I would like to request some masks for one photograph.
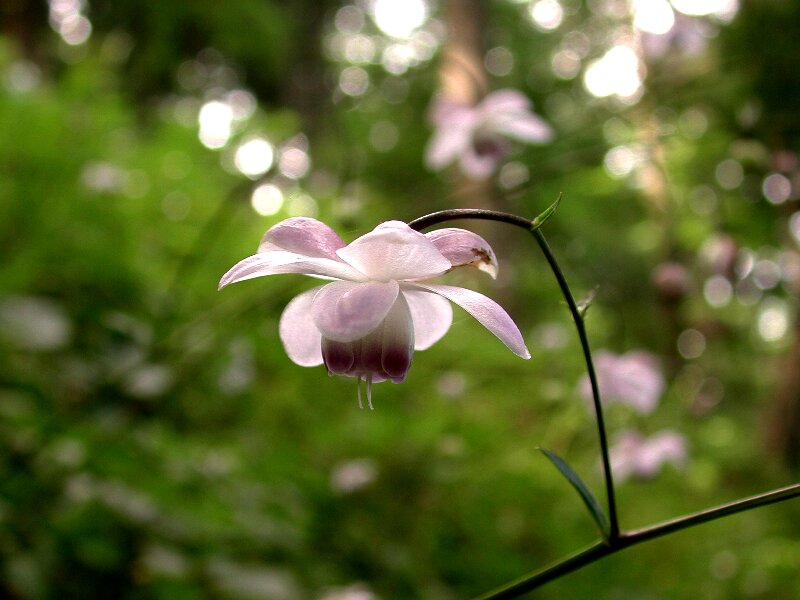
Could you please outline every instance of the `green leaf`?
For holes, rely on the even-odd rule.
[[[603,536],[608,539],[610,532],[610,527],[606,516],[600,504],[586,485],[573,469],[561,458],[550,450],[543,448],[538,448],[555,466],[561,473],[572,485],[579,494],[598,526]]]
[[[562,198],[563,194],[560,193],[555,202],[546,209],[533,220],[531,226],[531,231],[535,230],[539,228],[554,214],[560,203]]]

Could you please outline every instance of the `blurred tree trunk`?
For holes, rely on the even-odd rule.
[[[800,113],[796,108],[800,100],[800,54],[796,51],[797,33],[800,23],[800,3],[776,0],[764,1],[751,0],[743,3],[735,21],[724,33],[724,49],[732,64],[739,65],[738,70],[746,77],[750,93],[757,99],[763,117],[752,124],[750,134],[761,140],[771,153],[787,151],[797,153],[800,136]],[[786,462],[795,467],[800,466],[800,314],[795,323],[792,346],[777,382],[777,395],[766,410],[766,442],[769,449],[779,452]],[[794,208],[788,202],[778,209],[786,212],[780,219],[785,233],[785,219]],[[800,289],[795,284],[795,293]]]
[[[766,432],[768,448],[772,451],[777,452],[791,467],[796,468],[800,467],[800,315],[798,315],[795,322],[793,346],[785,359],[784,367],[781,371],[783,377],[778,386],[775,400],[768,414]]]
[[[465,104],[477,104],[488,92],[488,78],[483,61],[483,27],[486,17],[483,3],[478,0],[445,0],[443,9],[448,35],[443,51],[439,71],[439,94]],[[495,208],[493,189],[489,180],[479,181],[473,180],[461,173],[453,188],[453,195],[460,207],[486,208]]]
[[[40,67],[44,65],[44,54],[39,44],[41,34],[47,27],[47,3],[40,0],[1,0],[0,5],[0,34],[16,41],[27,59],[35,61]]]
[[[444,11],[448,32],[448,36],[439,73],[441,94],[470,105],[478,102],[486,93],[488,86],[488,79],[483,63],[483,44],[482,25],[485,21],[484,7],[478,0],[445,0]]]
[[[283,91],[283,102],[300,113],[311,137],[322,126],[329,111],[331,91],[326,76],[326,64],[323,55],[322,41],[324,37],[324,28],[329,16],[342,3],[332,0],[303,0],[292,5],[295,13],[295,20],[300,26],[299,36],[302,40],[294,45],[298,51],[295,57]]]

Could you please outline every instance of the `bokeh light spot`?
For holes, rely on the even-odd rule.
[[[590,63],[584,75],[584,84],[588,92],[596,97],[604,97],[616,95],[622,98],[631,98],[639,92],[642,82],[639,72],[639,60],[634,50],[626,45],[618,45],[611,49],[602,57]]]
[[[662,35],[668,33],[674,25],[675,21],[675,17],[672,8],[666,0],[634,0],[633,4],[634,16],[634,26],[638,29],[645,32],[657,35]]]
[[[581,59],[577,52],[568,49],[557,52],[553,57],[551,61],[551,66],[554,73],[557,77],[567,80],[572,79],[577,76],[580,71],[581,65]]]
[[[741,163],[734,159],[727,159],[720,162],[716,167],[715,174],[718,183],[723,189],[732,190],[737,188],[742,184],[744,177],[744,171]]]
[[[789,229],[796,242],[800,245],[800,210],[791,215],[789,222]]]
[[[772,342],[776,342],[782,339],[787,333],[789,326],[789,321],[788,308],[785,301],[775,298],[767,298],[764,302],[759,314],[757,324],[758,333],[765,341]]]
[[[687,329],[680,334],[677,341],[677,348],[681,356],[686,359],[695,359],[702,355],[706,348],[706,338],[701,332],[695,329]]]
[[[706,280],[704,284],[703,291],[704,297],[708,304],[715,308],[720,308],[729,304],[733,295],[733,286],[727,278],[721,275],[714,275]]]
[[[529,10],[530,17],[538,29],[545,31],[551,31],[558,28],[562,23],[564,15],[564,10],[561,4],[556,0],[538,0],[530,5]]]
[[[408,38],[418,28],[424,24],[428,14],[427,4],[422,0],[374,0],[373,15],[376,25],[385,33],[396,38]]]
[[[389,121],[378,121],[370,128],[369,139],[370,143],[374,149],[380,152],[387,152],[395,147],[399,139],[399,131],[396,125]]]
[[[284,203],[284,198],[283,193],[279,187],[273,184],[266,183],[256,187],[251,196],[251,205],[256,212],[263,216],[271,216],[280,211]]]
[[[336,27],[340,32],[353,34],[361,31],[365,23],[365,17],[363,11],[358,7],[354,5],[346,5],[338,10],[335,16],[334,21]]]
[[[274,158],[274,153],[272,145],[266,140],[262,138],[252,138],[239,146],[236,150],[234,158],[234,164],[239,171],[246,176],[252,178],[256,178],[264,174],[271,168]]]
[[[339,87],[343,93],[349,96],[355,97],[363,95],[367,90],[369,86],[369,77],[367,72],[363,69],[359,67],[348,67],[342,70],[339,80]]]
[[[792,185],[790,180],[784,175],[777,173],[772,173],[765,178],[762,183],[762,191],[766,199],[773,204],[782,204],[792,196]]]
[[[724,20],[729,20],[733,18],[738,10],[739,6],[738,0],[670,0],[675,9],[684,14],[692,16],[703,16],[712,15]]]
[[[300,148],[290,147],[281,152],[278,164],[278,168],[282,175],[291,179],[299,179],[305,176],[308,172],[310,168],[310,160],[308,154]]]
[[[508,48],[500,46],[491,49],[487,52],[484,61],[485,67],[490,74],[498,77],[508,75],[512,71],[514,64],[514,59],[512,54]]]
[[[203,145],[211,149],[218,149],[224,147],[229,140],[232,132],[232,124],[234,115],[232,107],[226,103],[218,101],[211,101],[202,105],[198,115],[199,129],[198,137]]]

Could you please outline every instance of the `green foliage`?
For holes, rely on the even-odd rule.
[[[314,598],[361,581],[378,597],[452,599],[478,594],[574,551],[597,537],[582,505],[534,449],[556,447],[592,489],[602,489],[593,416],[577,389],[584,367],[567,308],[530,236],[489,227],[482,231],[501,256],[498,282],[484,281],[475,273],[448,275],[448,282],[478,289],[510,309],[532,351],[532,361],[521,361],[458,310],[452,331],[431,349],[417,354],[407,383],[375,386],[375,412],[357,410],[355,383],[291,364],[278,341],[277,321],[288,300],[311,285],[296,277],[261,279],[215,291],[220,274],[255,249],[263,231],[313,197],[318,215],[350,240],[388,218],[408,219],[468,202],[455,168],[436,174],[424,170],[425,110],[437,84],[437,58],[396,75],[377,64],[363,65],[372,82],[364,96],[348,97],[335,87],[345,65],[325,50],[339,3],[284,2],[106,2],[88,5],[94,32],[84,46],[68,49],[42,18],[0,38],[0,437],[0,595],[12,598]],[[669,54],[648,63],[647,90],[638,105],[592,99],[577,80],[557,77],[548,65],[569,30],[594,40],[587,60],[597,57],[613,23],[589,9],[594,3],[569,2],[562,30],[542,33],[530,25],[525,2],[487,2],[486,46],[510,48],[515,64],[490,85],[523,89],[558,133],[548,146],[520,148],[512,159],[530,170],[518,193],[497,194],[494,208],[535,217],[563,193],[564,201],[543,228],[578,298],[598,289],[586,322],[593,347],[623,352],[642,348],[658,355],[669,385],[655,413],[643,416],[617,404],[608,407],[609,434],[635,427],[650,434],[665,428],[679,429],[689,439],[691,459],[683,471],[667,468],[656,479],[619,484],[621,527],[637,527],[779,485],[792,477],[777,455],[765,451],[758,424],[766,422],[791,342],[791,330],[773,341],[759,333],[759,320],[771,306],[794,318],[796,283],[788,276],[765,290],[733,272],[734,299],[714,307],[704,296],[704,285],[714,274],[705,256],[709,240],[726,234],[758,260],[791,265],[798,251],[786,223],[797,210],[796,193],[782,205],[766,201],[761,186],[779,150],[795,152],[796,86],[789,77],[797,54],[764,47],[763,38],[790,30],[761,30],[758,3],[743,3],[742,15],[696,59]],[[761,510],[638,547],[541,589],[540,598],[794,598],[797,590],[797,502]],[[313,169],[297,181],[270,170],[263,180],[282,187],[286,201],[277,214],[261,217],[249,204],[255,183],[233,169],[233,147],[255,133],[283,149],[305,133]],[[236,87],[252,90],[258,107],[219,151],[198,142],[197,112],[202,103]],[[643,153],[648,168],[612,178],[603,163],[609,149],[624,146]],[[689,283],[677,300],[652,283],[653,271],[667,260],[685,266]],[[687,328],[702,333],[706,350],[694,357],[678,351],[677,338]],[[192,66],[225,76],[187,87],[178,73]],[[726,159],[742,167],[741,185],[721,185],[718,172]],[[396,133],[397,144],[375,147],[375,123]],[[12,82],[19,69],[39,78],[31,87]],[[746,121],[754,104],[764,107],[761,120]],[[297,84],[307,66],[316,87]],[[771,127],[772,109],[788,121]],[[777,145],[767,131],[785,132]],[[381,34],[367,17],[366,32]]]

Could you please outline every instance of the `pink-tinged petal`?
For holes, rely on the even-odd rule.
[[[469,265],[487,273],[493,278],[497,277],[498,264],[495,254],[490,245],[480,236],[470,231],[457,228],[444,228],[425,234],[433,243],[442,255],[449,260],[453,267]]]
[[[412,229],[405,223],[398,221],[390,221],[377,226],[373,231],[358,238],[345,247],[337,251],[338,257],[371,279],[381,281],[426,279],[440,275],[452,268],[450,262],[438,251],[433,243],[422,234]]]
[[[379,326],[393,305],[399,292],[399,285],[394,281],[383,283],[376,282],[356,283],[345,281],[337,281],[323,286],[313,299],[310,315],[323,337],[339,342],[349,342],[365,336]]]
[[[279,324],[279,335],[288,356],[295,363],[301,366],[308,367],[317,366],[323,363],[321,347],[322,338],[319,330],[309,316],[313,299],[322,286],[318,286],[297,296],[289,302],[281,316]]]
[[[283,220],[272,227],[264,234],[258,249],[259,253],[268,251],[283,250],[311,257],[322,257],[337,260],[336,251],[346,245],[334,230],[325,224],[315,219],[306,217],[294,217]]]
[[[471,146],[465,152],[461,154],[459,164],[461,171],[470,178],[479,181],[484,180],[493,174],[504,157],[505,153],[492,152],[488,153],[480,154]]]
[[[218,286],[220,289],[230,284],[262,276],[277,274],[294,273],[355,281],[365,281],[364,275],[341,261],[326,258],[312,257],[285,251],[272,251],[260,253],[246,258],[236,264],[222,276]]]
[[[509,315],[495,302],[489,298],[471,290],[453,286],[416,283],[407,285],[430,291],[440,295],[455,303],[463,308],[503,342],[512,352],[525,359],[530,359],[530,354],[519,330]]]
[[[480,105],[480,111],[486,116],[502,112],[523,112],[528,111],[531,105],[529,98],[517,90],[509,89],[502,89],[488,94],[482,101]]]
[[[665,462],[671,462],[679,467],[687,461],[688,453],[686,439],[682,434],[672,430],[662,430],[650,438],[651,445],[658,449],[659,456],[663,457]]]
[[[497,115],[491,122],[491,127],[493,131],[497,132],[524,142],[533,143],[548,143],[553,137],[554,133],[552,127],[541,118],[532,113],[526,112],[525,113],[502,115]]]
[[[610,458],[614,475],[621,481],[631,476],[647,479],[657,476],[665,464],[671,464],[678,468],[684,467],[687,458],[686,439],[679,433],[669,430],[663,430],[648,438],[634,431],[628,430],[620,433],[616,438],[610,452]]]
[[[452,323],[452,307],[449,300],[436,294],[425,291],[409,290],[404,284],[401,288],[401,293],[407,301],[414,329],[414,350],[426,350],[443,337],[449,329]]]
[[[471,142],[471,130],[455,127],[450,129],[440,128],[435,131],[425,150],[424,159],[425,166],[432,171],[436,171],[455,161],[458,156],[464,152]]]
[[[493,130],[504,135],[529,143],[546,143],[553,139],[554,133],[552,128],[549,124],[539,117],[530,113],[513,115],[503,118],[498,118],[493,121]]]
[[[631,352],[624,355],[617,355],[608,351],[602,350],[595,353],[594,363],[602,400],[606,404],[615,402],[625,404],[643,414],[649,414],[655,409],[665,388],[665,381],[661,375],[656,358],[645,352]],[[588,377],[584,376],[579,385],[580,392],[587,400],[591,399],[591,389]]]
[[[610,449],[609,455],[612,471],[616,480],[621,482],[629,478],[638,471],[639,455],[644,445],[644,437],[635,431],[626,430],[618,434],[615,439],[614,443]]]
[[[435,126],[440,127],[445,125],[450,126],[455,124],[470,127],[474,124],[476,111],[474,107],[462,101],[446,95],[438,95],[432,100],[428,113],[429,121]]]

